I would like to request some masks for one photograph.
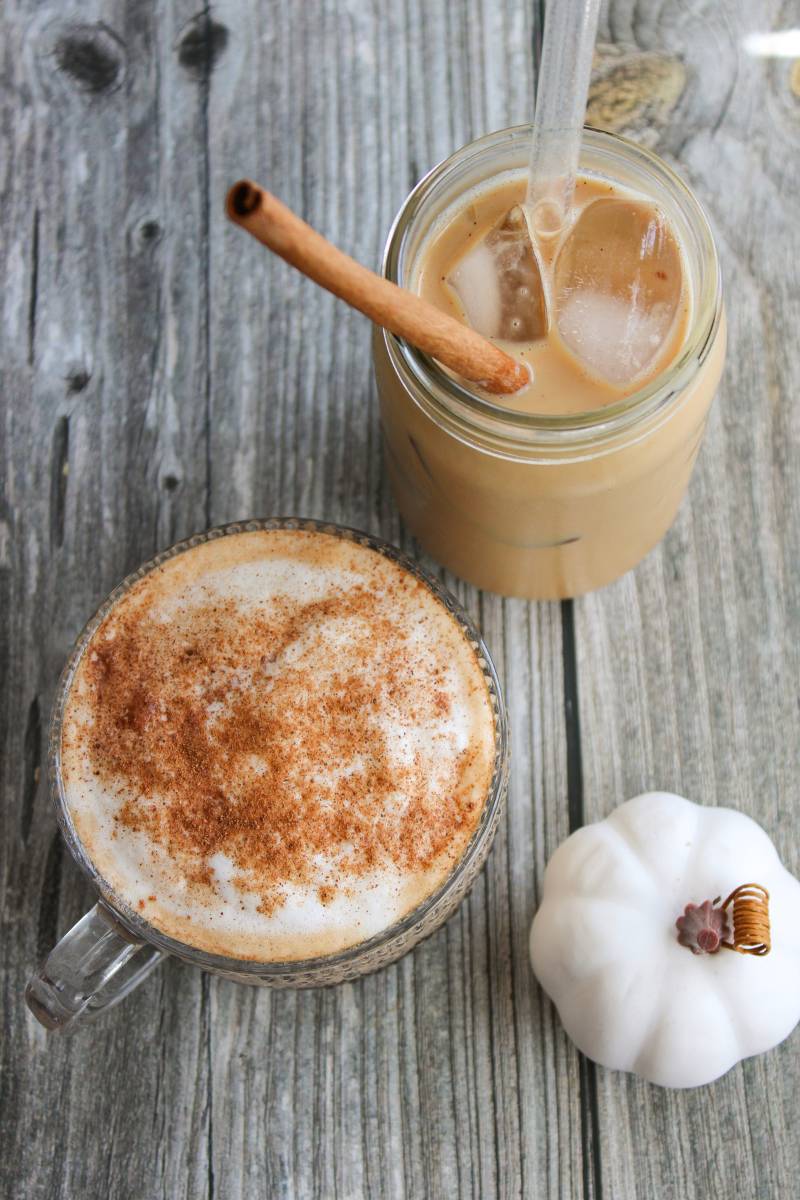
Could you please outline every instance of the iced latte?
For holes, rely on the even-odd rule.
[[[629,346],[608,311],[582,303],[543,336],[496,341],[530,367],[531,383],[515,395],[498,400],[446,372],[440,365],[379,329],[375,337],[375,359],[389,475],[397,502],[410,528],[434,557],[466,579],[500,593],[545,599],[573,596],[606,584],[634,566],[662,537],[673,520],[688,483],[722,367],[725,338],[718,265],[708,223],[692,194],[656,156],[612,135],[586,131],[572,225],[595,201],[614,199],[618,222],[634,231],[646,211],[656,212],[669,234],[669,253],[648,285],[656,296],[671,294],[670,321],[661,328],[641,323]],[[465,148],[428,175],[409,197],[389,238],[384,273],[465,321],[469,319],[456,286],[470,250],[524,194],[529,130],[522,127],[494,134]],[[606,246],[579,245],[578,268],[591,270],[592,256],[613,249],[613,228]],[[545,270],[557,281],[559,244],[553,243]],[[491,301],[472,285],[478,302]]]

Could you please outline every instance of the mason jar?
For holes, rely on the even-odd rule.
[[[381,328],[374,332],[374,359],[388,472],[396,502],[409,529],[435,559],[465,579],[498,593],[541,599],[569,598],[605,585],[634,567],[662,538],[673,521],[689,482],[723,364],[726,338],[719,265],[711,231],[700,203],[683,181],[657,156],[619,136],[586,128],[578,174],[610,182],[654,202],[665,213],[681,245],[690,298],[690,315],[679,351],[664,369],[633,394],[591,411],[555,415],[513,410],[450,375],[434,360]],[[531,127],[519,126],[490,134],[464,147],[425,176],[407,198],[390,231],[383,262],[384,276],[402,286],[411,287],[426,239],[437,224],[478,186],[523,177],[527,167]]]

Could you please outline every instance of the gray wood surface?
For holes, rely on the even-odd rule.
[[[800,27],[798,1],[613,0],[603,15],[591,119],[642,139],[680,167],[710,209],[724,263],[731,335],[728,367],[687,503],[663,545],[622,582],[572,605],[531,605],[479,593],[442,573],[478,620],[499,664],[511,710],[514,766],[507,820],[474,892],[444,929],[398,964],[357,983],[311,993],[255,991],[169,962],[117,1011],[63,1039],[46,1035],[26,1013],[21,995],[30,967],[91,903],[87,887],[61,845],[41,773],[50,703],[68,646],[99,601],[127,571],[176,538],[226,519],[283,513],[324,517],[363,527],[414,549],[393,508],[383,476],[367,323],[259,251],[221,216],[225,186],[244,172],[260,180],[363,262],[376,264],[391,217],[420,173],[474,135],[527,118],[542,13],[519,0],[265,0],[200,9],[182,0],[5,1],[2,58],[2,494],[0,510],[3,1035],[0,1045],[0,1195],[11,1198],[416,1197],[776,1198],[797,1195],[800,1155],[796,1110],[798,1036],[703,1091],[672,1094],[586,1064],[568,1041],[530,974],[525,943],[545,861],[569,829],[648,787],[741,807],[766,824],[791,869],[799,871],[797,749],[800,739],[800,412],[799,301],[800,77],[791,59],[750,57],[741,46],[747,31]]]

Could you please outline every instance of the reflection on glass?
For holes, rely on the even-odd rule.
[[[781,31],[773,31],[753,32],[745,36],[742,41],[742,47],[746,54],[759,57],[784,57],[791,58],[800,57],[800,28]]]

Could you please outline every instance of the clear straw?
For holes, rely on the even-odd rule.
[[[528,188],[525,205],[532,234],[539,237],[551,237],[560,232],[571,209],[589,87],[600,0],[549,0],[546,12],[542,55],[538,85],[529,166]]]

